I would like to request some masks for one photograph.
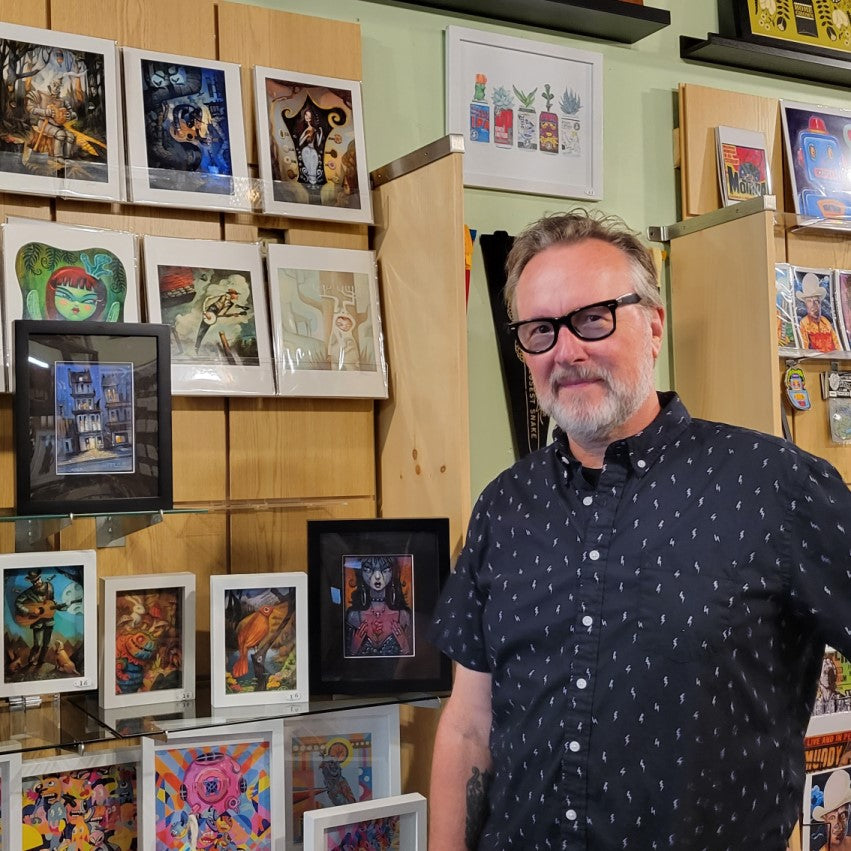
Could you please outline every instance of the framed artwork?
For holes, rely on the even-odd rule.
[[[91,513],[121,511],[158,511],[172,508],[171,412],[168,331],[163,325],[21,320],[15,322],[16,393],[13,400],[15,431],[17,509],[20,514],[59,513]]]
[[[261,251],[259,243],[240,243],[145,236],[144,241],[145,272],[148,321],[168,325],[171,340],[172,390],[174,394],[251,395],[273,396],[275,391],[271,344]]]
[[[310,648],[311,688],[315,694],[444,691],[451,687],[451,664],[447,658],[425,638],[441,588],[449,572],[449,522],[447,518],[418,518],[414,519],[384,519],[308,521],[308,569],[313,637]]]
[[[282,738],[282,721],[278,720],[247,724],[168,732],[166,742],[143,737],[142,741],[141,848],[229,848],[245,848],[254,851],[277,851],[283,847],[284,793]]]
[[[329,851],[347,848],[396,848],[408,851],[427,851],[427,801],[418,792],[379,800],[352,803],[326,810],[315,810],[305,814],[305,851]]]
[[[6,361],[12,367],[13,322],[18,319],[114,322],[137,322],[141,320],[138,290],[136,236],[128,232],[82,227],[10,217],[2,226],[3,262],[4,335],[7,342]]]
[[[720,189],[724,206],[729,206],[743,200],[772,194],[770,167],[765,136],[762,132],[724,126],[716,126],[716,148]]]
[[[21,780],[22,762],[20,753],[16,751],[0,752],[0,851],[18,851],[21,847],[21,823],[17,816],[21,803]]]
[[[840,848],[845,844],[849,826],[848,805],[851,800],[851,767],[836,767],[833,770],[807,774],[804,789],[803,816],[802,847],[805,851],[821,851],[821,849]]]
[[[781,116],[796,214],[811,217],[823,226],[847,229],[851,226],[848,221],[851,216],[851,111],[780,100]]]
[[[387,398],[388,393],[387,369],[384,356],[375,257],[374,252],[366,251],[268,244],[268,257],[270,298],[278,389],[280,395],[299,396]]]
[[[0,191],[114,201],[123,199],[123,140],[120,116],[122,111],[117,70],[118,47],[114,41],[0,22]]]
[[[259,573],[210,576],[211,622],[211,704],[216,707],[304,702],[309,698],[308,679],[307,578],[304,573]]]
[[[370,184],[366,161],[360,82],[256,66],[254,71],[259,167],[262,185],[262,207],[264,212],[296,217],[341,221],[373,223]]]
[[[446,110],[446,132],[462,134],[465,140],[464,185],[587,200],[601,200],[603,172],[602,54],[462,27],[447,27]]]
[[[117,851],[130,851],[137,848],[137,799],[139,779],[140,748],[121,748],[114,750],[95,751],[83,756],[69,756],[24,762],[20,799],[21,825],[23,848],[108,848]]]
[[[332,808],[348,803],[378,799],[400,794],[399,704],[381,706],[310,715],[284,720],[284,746],[287,790],[289,795],[286,830],[287,848],[291,851],[302,847],[304,840],[304,814],[309,811]]]
[[[124,74],[130,198],[133,202],[216,209],[229,212],[250,211],[252,206],[245,143],[239,66],[234,63],[166,54],[126,47],[122,49]]]
[[[96,556],[93,550],[0,555],[0,573],[2,577],[3,631],[2,681],[0,685],[0,697],[21,697],[53,693],[88,690],[97,687],[97,671]]]
[[[194,699],[195,692],[195,575],[189,572],[102,577],[100,581],[101,603],[99,608],[101,644],[100,706],[109,709],[155,703],[166,703]]]
[[[802,351],[829,352],[842,349],[842,345],[838,335],[831,289],[832,273],[830,269],[793,266],[792,270],[796,312],[797,333]]]

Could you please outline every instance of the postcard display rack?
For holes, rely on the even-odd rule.
[[[269,241],[308,246],[375,250],[379,264],[385,352],[392,371],[390,399],[174,397],[172,403],[174,504],[177,511],[123,538],[122,545],[97,548],[97,577],[189,571],[196,579],[197,674],[201,682],[209,674],[210,576],[306,570],[307,520],[449,516],[451,554],[459,552],[470,508],[461,157],[449,136],[424,156],[415,154],[373,174],[374,225],[123,204],[0,193],[0,219],[16,216],[151,235],[237,242]],[[81,16],[77,0],[10,0],[2,5],[6,23],[72,32],[113,40],[124,46],[240,63],[245,128],[255,127],[251,69],[258,65],[351,80],[361,80],[360,26],[215,0],[153,0],[144,4],[98,0]],[[0,706],[0,742],[8,740],[29,759],[58,757],[61,749],[115,747],[118,740],[164,729],[148,717],[121,727],[96,707],[97,699],[66,695],[20,711]],[[401,708],[401,792],[426,792],[436,712],[403,704]],[[76,517],[41,528],[43,550],[92,550],[98,546],[95,517]],[[0,396],[0,511],[15,514],[12,395]],[[0,552],[15,553],[15,523],[0,521]],[[371,698],[310,705],[310,712],[372,705]],[[209,721],[177,708],[178,725],[191,728]],[[246,137],[251,174],[257,175],[258,154],[252,131]],[[451,411],[455,427],[445,429],[445,411]]]

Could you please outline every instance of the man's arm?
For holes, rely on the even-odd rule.
[[[489,743],[492,710],[491,705],[491,675],[456,665],[452,695],[443,711],[437,730],[434,749],[429,802],[429,845],[440,851],[465,851],[478,848],[478,839],[487,814],[487,793],[491,777],[491,759]]]

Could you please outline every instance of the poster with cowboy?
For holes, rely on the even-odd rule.
[[[805,788],[803,838],[803,850],[811,851],[851,851],[851,837],[848,833],[849,819],[851,815],[851,768],[843,767],[831,771],[808,776]]]
[[[830,295],[831,270],[818,268],[794,267],[794,284],[796,304],[796,319],[802,349],[823,352],[831,352],[842,348],[834,320],[835,313]]]

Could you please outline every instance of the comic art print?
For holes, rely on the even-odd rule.
[[[368,174],[366,165],[360,85],[357,81],[320,77],[256,66],[255,79],[260,169],[264,187],[263,211],[306,217],[364,222],[372,222]]]
[[[762,132],[720,125],[715,129],[719,178],[723,204],[727,206],[743,200],[771,194],[771,173],[765,136]]]
[[[832,272],[826,269],[793,266],[793,281],[796,309],[797,330],[801,348],[825,353],[842,349],[842,344],[838,335],[832,296]]]
[[[847,351],[851,351],[851,270],[837,270],[833,271],[833,298],[840,329],[843,348]]]
[[[345,555],[342,564],[342,586],[345,590],[344,620],[344,658],[406,657],[415,655],[414,638],[414,558],[412,554]]]
[[[138,847],[137,814],[137,785],[138,749],[128,749],[84,758],[76,757],[26,764],[21,790],[23,848],[63,851],[100,848],[115,851],[131,851]]]
[[[829,771],[813,773],[806,776],[804,796],[802,848],[806,851],[823,851],[823,849],[840,848],[846,845],[851,821],[851,767],[839,767]]]
[[[55,365],[55,474],[60,475],[124,474],[135,472],[135,401],[133,383],[133,364],[100,362],[87,364],[59,361]]]
[[[122,200],[122,165],[121,131],[118,117],[121,113],[116,74],[117,44],[107,40],[2,23],[0,27],[0,190],[51,195],[70,195],[101,200]]]
[[[797,354],[800,347],[800,340],[798,336],[798,325],[793,270],[791,264],[779,263],[775,265],[775,301],[778,345],[781,354]]]
[[[811,719],[807,731],[806,749],[810,747],[810,738],[829,734],[846,733],[851,729],[851,661],[832,647],[826,647],[822,662]]]

